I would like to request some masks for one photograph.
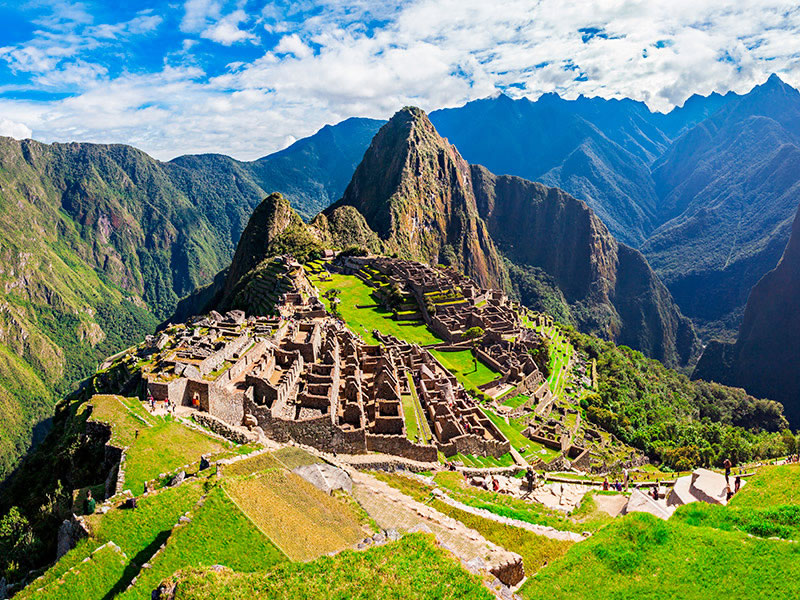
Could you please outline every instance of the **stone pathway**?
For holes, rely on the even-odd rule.
[[[525,529],[539,535],[553,539],[577,542],[584,540],[589,535],[555,529],[552,527],[534,524],[519,520],[498,515],[487,510],[473,507],[462,503],[453,499],[439,489],[435,489],[433,492],[440,500],[456,508],[483,518],[504,524]]]
[[[476,531],[432,508],[413,499],[385,483],[367,474],[352,470],[350,474],[353,480],[353,494],[360,504],[382,529],[406,532],[424,531],[433,533],[440,544],[454,554],[470,570],[477,572],[484,570],[493,573],[502,581],[511,585],[517,584],[522,575],[522,560],[520,556],[490,542]],[[513,571],[519,568],[519,578],[515,580]]]

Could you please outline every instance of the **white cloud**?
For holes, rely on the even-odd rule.
[[[0,136],[11,137],[17,139],[26,139],[32,137],[32,130],[23,124],[15,122],[5,118],[0,118]]]
[[[239,24],[248,19],[247,14],[242,10],[236,10],[205,29],[201,34],[201,37],[206,38],[224,45],[229,46],[235,43],[250,40],[255,40],[256,36],[250,32],[239,28]]]
[[[294,33],[294,34],[283,36],[275,47],[274,51],[279,54],[290,54],[298,58],[307,58],[313,54],[313,50],[303,42],[298,34]]]
[[[73,97],[48,103],[0,98],[0,115],[27,125],[48,140],[114,141],[132,143],[163,159],[187,152],[225,152],[240,158],[254,158],[283,147],[289,139],[309,135],[323,125],[352,116],[387,117],[403,105],[416,104],[427,110],[456,105],[506,89],[510,95],[534,98],[549,91],[571,98],[579,96],[629,97],[647,102],[652,109],[667,110],[693,93],[746,91],[775,71],[790,84],[800,85],[800,7],[780,0],[756,0],[746,3],[721,3],[715,0],[673,0],[667,4],[643,0],[506,0],[501,7],[482,0],[425,0],[370,2],[366,0],[276,1],[254,14],[245,13],[243,0],[188,0],[179,8],[180,28],[186,35],[183,47],[164,61],[175,66],[146,74],[123,73],[114,78],[82,54],[105,40],[101,33],[118,35],[135,27],[116,29],[93,25],[87,13],[71,3],[72,20],[57,21],[54,26],[80,22],[96,35],[88,37],[66,31],[37,33],[35,42],[0,49],[0,57],[21,72],[34,73],[40,86],[78,90]],[[233,48],[226,51],[224,74],[210,68],[195,42],[200,36]],[[251,59],[259,34],[270,40],[259,59]],[[159,26],[144,20],[151,13],[142,13],[139,27]],[[235,48],[247,49],[246,58],[235,55]],[[218,74],[207,81],[204,69]],[[66,72],[58,76],[50,73],[54,68]]]

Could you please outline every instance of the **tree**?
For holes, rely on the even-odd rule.
[[[2,557],[2,566],[5,576],[10,580],[14,580],[16,576],[26,571],[31,565],[30,558],[36,555],[36,550],[39,543],[28,520],[20,512],[15,505],[0,521],[0,557]]]
[[[467,329],[462,335],[462,339],[470,341],[472,346],[473,366],[473,372],[477,372],[477,360],[476,349],[477,341],[485,335],[484,329],[478,326]]]

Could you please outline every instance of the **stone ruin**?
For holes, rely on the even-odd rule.
[[[380,345],[368,345],[336,319],[315,314],[315,304],[287,295],[279,310],[288,318],[245,318],[241,314],[211,314],[188,325],[176,335],[174,347],[165,352],[147,378],[148,393],[156,400],[168,400],[178,405],[191,406],[235,426],[259,427],[268,438],[283,442],[291,440],[324,450],[348,453],[384,452],[420,461],[436,462],[439,450],[448,456],[459,452],[497,457],[509,451],[510,445],[500,431],[483,415],[463,388],[425,349],[385,337]],[[415,392],[433,437],[428,440],[408,440],[403,398]]]

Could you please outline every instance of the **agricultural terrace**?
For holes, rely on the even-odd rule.
[[[308,561],[325,554],[354,546],[366,533],[361,526],[359,516],[352,507],[322,492],[300,477],[285,470],[269,470],[254,476],[226,481],[223,485],[230,498],[292,561]]]
[[[424,322],[420,320],[415,321],[395,320],[392,312],[378,306],[372,295],[373,289],[358,277],[332,273],[322,277],[311,275],[311,280],[319,289],[327,309],[331,310],[332,301],[324,295],[331,290],[339,290],[337,309],[350,329],[359,335],[369,344],[379,344],[372,334],[373,330],[392,335],[402,340],[421,345],[435,344],[442,341],[429,330]]]
[[[490,382],[499,377],[501,374],[493,370],[480,361],[475,359],[472,350],[464,350],[452,352],[441,351],[434,349],[430,349],[431,354],[446,368],[454,375],[465,388],[469,390]]]
[[[486,406],[482,406],[481,409],[510,442],[512,447],[525,457],[533,458],[540,458],[547,463],[560,453],[522,435],[522,431],[527,427],[526,417],[512,418],[507,420],[494,412],[492,409]]]
[[[395,543],[372,548],[363,552],[348,550],[331,557],[323,557],[308,563],[280,565],[270,572],[248,575],[225,570],[221,572],[189,572],[178,576],[175,600],[197,600],[211,598],[218,600],[231,600],[245,598],[270,598],[280,600],[293,600],[297,598],[351,598],[368,599],[391,598],[407,600],[438,599],[445,600],[490,600],[494,597],[478,578],[462,568],[447,550],[436,546],[432,535],[408,534]]]
[[[142,490],[145,482],[156,478],[161,473],[169,472],[185,464],[197,462],[202,454],[215,454],[227,451],[235,451],[232,443],[223,441],[205,434],[197,429],[188,427],[170,416],[155,416],[148,413],[137,399],[108,395],[92,397],[93,408],[90,419],[110,424],[112,428],[111,443],[126,448],[125,486],[138,494]]]
[[[748,479],[747,484],[740,493],[736,494],[730,503],[732,507],[746,508],[756,508],[771,507],[779,505],[800,505],[800,462],[776,466],[772,465],[761,467],[754,476]]]
[[[159,583],[180,569],[222,564],[239,572],[261,571],[287,561],[286,557],[230,499],[221,487],[215,487],[208,494],[190,513],[188,522],[174,529],[164,550],[149,562],[151,566],[143,571],[132,588],[120,596],[121,600],[150,600],[152,590],[158,587]]]

